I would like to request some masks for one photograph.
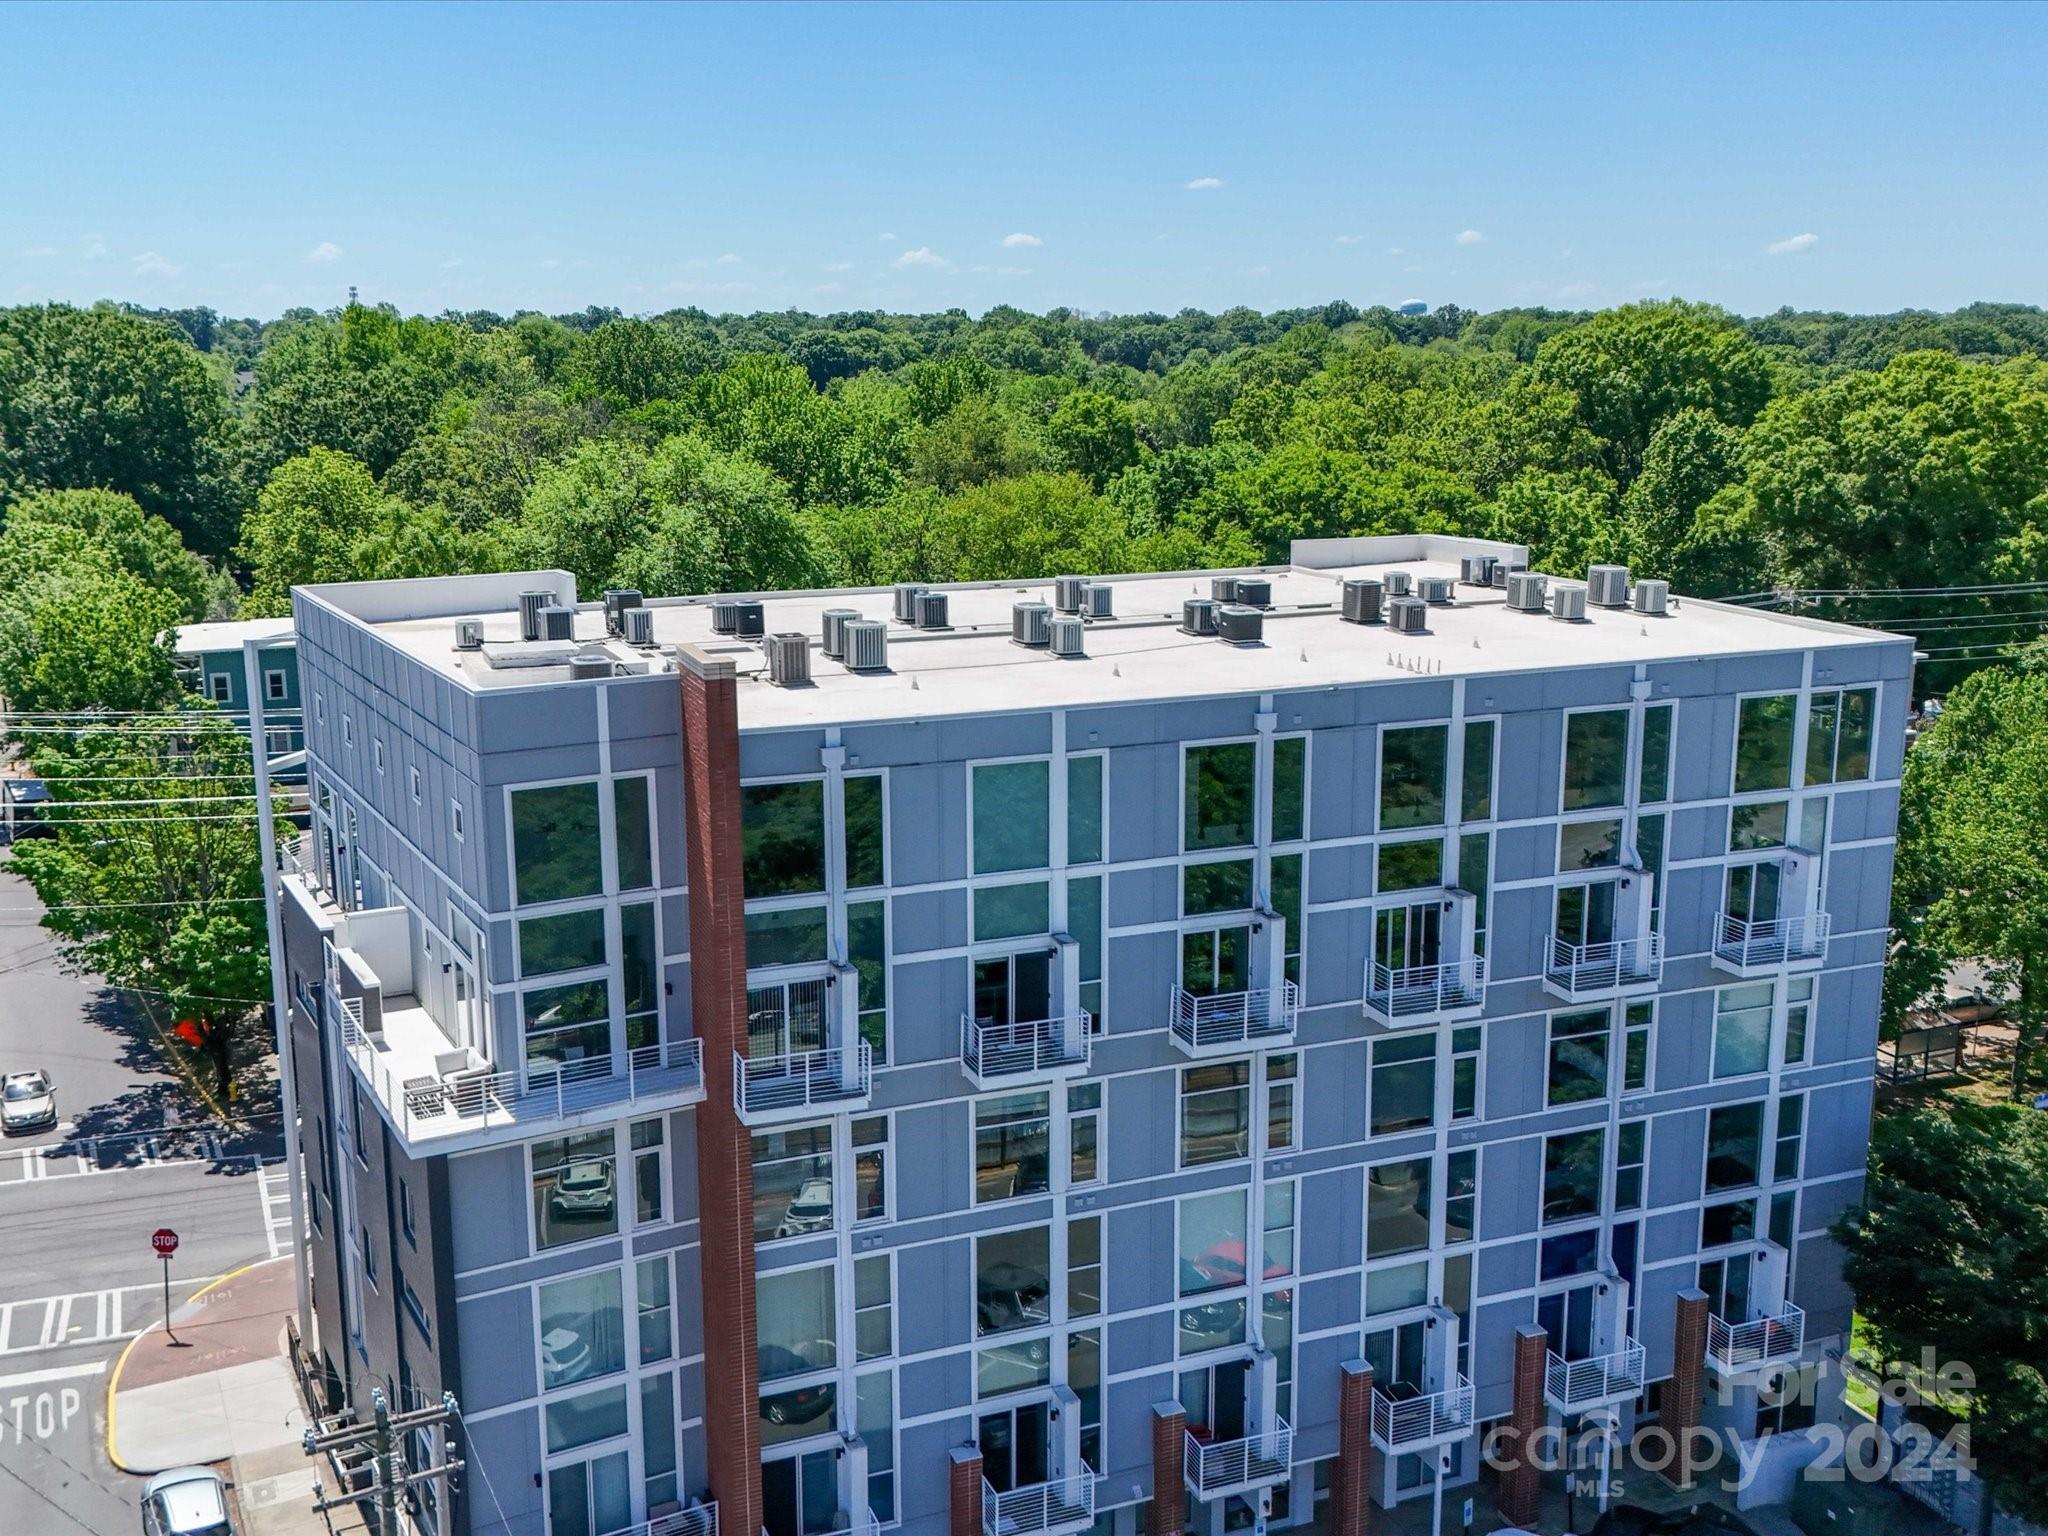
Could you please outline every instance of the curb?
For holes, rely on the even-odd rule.
[[[144,994],[136,992],[134,996],[149,1022],[162,1050],[163,1057],[176,1076],[203,1101],[210,1113],[222,1124],[231,1126],[237,1123],[231,1115],[223,1109],[213,1094],[202,1082],[198,1074],[190,1068],[180,1049],[166,1034],[158,1017],[154,1001]]]
[[[120,1472],[138,1476],[147,1476],[167,1469],[135,1467],[123,1460],[117,1449],[115,1400],[121,1373],[135,1347],[152,1332],[164,1325],[160,1322],[154,1322],[128,1341],[109,1372],[105,1394],[105,1449],[109,1462]],[[254,1269],[275,1261],[267,1259],[252,1262],[213,1279],[186,1297],[181,1305],[188,1306],[214,1289]]]

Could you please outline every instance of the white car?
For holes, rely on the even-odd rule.
[[[829,1229],[832,1223],[833,1204],[831,1180],[827,1179],[812,1179],[804,1182],[789,1206],[776,1232],[778,1238],[790,1237]]]
[[[58,1122],[52,1082],[46,1072],[36,1070],[9,1074],[0,1078],[0,1132],[11,1135],[52,1128]]]
[[[227,1508],[226,1486],[219,1474],[205,1467],[187,1467],[167,1471],[154,1477],[146,1486],[142,1498],[142,1528],[145,1536],[236,1536]]]

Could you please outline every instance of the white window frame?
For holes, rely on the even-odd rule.
[[[284,702],[288,696],[287,674],[283,669],[267,668],[263,673],[265,685],[265,702]]]
[[[1456,717],[1446,716],[1383,722],[1374,727],[1370,795],[1371,837],[1375,844],[1384,839],[1394,841],[1420,840],[1432,832],[1440,839],[1447,839],[1458,823],[1452,812],[1462,808],[1462,780],[1455,788],[1450,781],[1454,742],[1453,734],[1459,732],[1461,723]],[[1418,729],[1438,726],[1446,728],[1445,779],[1443,788],[1444,816],[1440,822],[1429,826],[1383,827],[1381,823],[1384,753],[1384,737],[1389,731]],[[1375,846],[1375,878],[1377,871],[1377,850]]]
[[[209,701],[219,704],[228,704],[232,698],[232,678],[227,672],[211,672],[206,675],[206,695]]]

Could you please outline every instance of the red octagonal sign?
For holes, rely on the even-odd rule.
[[[151,1236],[151,1246],[158,1257],[167,1258],[173,1255],[178,1247],[179,1239],[175,1231],[167,1228],[159,1228]]]

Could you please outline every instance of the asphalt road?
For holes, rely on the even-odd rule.
[[[104,1456],[105,1393],[109,1366],[128,1338],[161,1318],[163,1266],[152,1256],[148,1237],[160,1225],[176,1229],[182,1239],[171,1269],[174,1304],[217,1276],[279,1251],[289,1238],[280,1166],[265,1166],[282,1152],[273,1115],[236,1131],[221,1127],[164,1062],[144,1011],[88,978],[64,974],[53,939],[39,928],[34,894],[0,862],[0,1072],[41,1066],[57,1086],[60,1122],[55,1131],[0,1141],[0,1534],[112,1536],[137,1529],[139,1481],[115,1470]]]

